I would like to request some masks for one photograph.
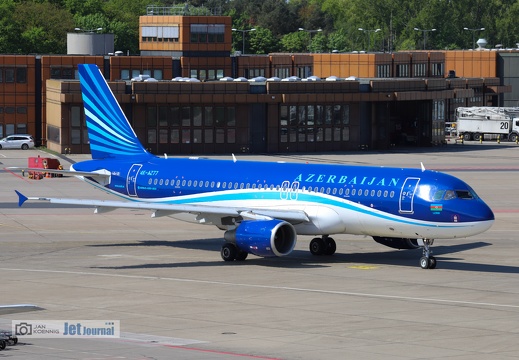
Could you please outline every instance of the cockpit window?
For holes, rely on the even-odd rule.
[[[445,193],[445,190],[438,190],[434,193],[432,201],[433,199],[433,201],[437,201],[442,200]]]
[[[452,190],[448,190],[445,192],[444,199],[445,200],[450,200],[456,198],[456,192]]]
[[[466,190],[456,190],[456,194],[458,198],[463,199],[473,199],[474,197],[472,193],[470,191]]]

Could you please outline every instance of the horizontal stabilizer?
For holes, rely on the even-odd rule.
[[[12,171],[36,172],[41,173],[48,173],[60,175],[77,176],[81,176],[85,177],[94,178],[100,184],[104,186],[110,184],[111,174],[109,171],[104,169],[91,172],[78,171],[70,170],[46,169],[38,168],[16,167],[8,167],[5,169]]]
[[[15,304],[13,305],[0,305],[0,315],[14,314],[19,313],[34,311],[44,310],[45,309],[38,306],[30,304]]]

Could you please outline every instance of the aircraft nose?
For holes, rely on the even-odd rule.
[[[482,220],[480,221],[486,221],[495,220],[495,217],[493,212],[489,206],[485,203],[482,200],[481,202],[481,206],[478,207],[478,212],[477,216]]]

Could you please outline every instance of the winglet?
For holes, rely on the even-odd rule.
[[[421,162],[421,169],[423,173],[425,170],[426,170],[424,164],[423,166],[423,162]]]
[[[15,191],[19,198],[19,202],[18,203],[19,207],[23,206],[23,204],[29,199],[26,196],[19,192],[20,191],[15,190]]]

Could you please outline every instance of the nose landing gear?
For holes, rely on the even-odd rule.
[[[434,256],[432,256],[432,251],[430,248],[434,242],[434,239],[424,239],[422,240],[423,244],[423,255],[420,260],[420,265],[422,269],[435,269],[437,264],[436,260]]]

